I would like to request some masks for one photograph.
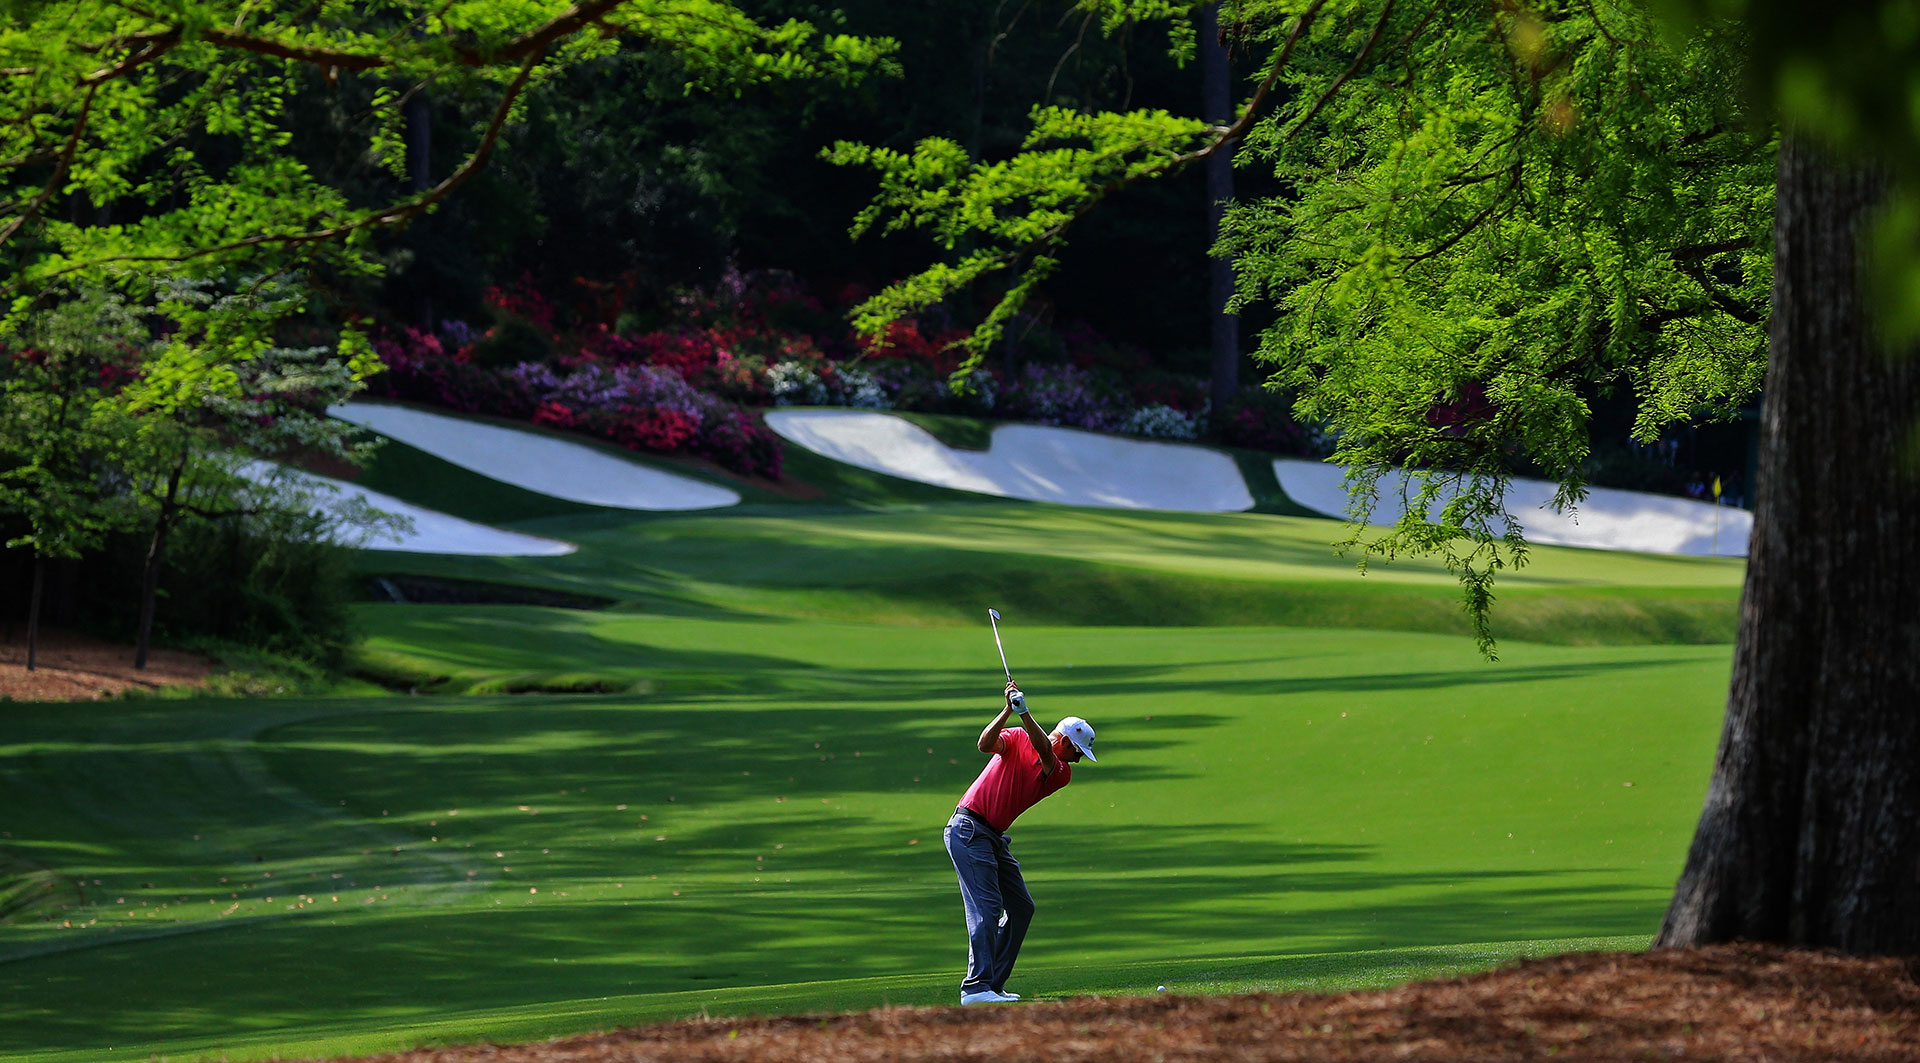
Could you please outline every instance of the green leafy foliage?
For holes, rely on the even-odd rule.
[[[131,421],[109,401],[115,384],[137,361],[145,330],[119,302],[96,294],[70,301],[40,317],[3,349],[0,377],[0,515],[18,519],[19,531],[4,542],[7,549],[25,548],[42,558],[72,559],[97,546],[108,532],[129,522],[133,511],[116,489],[111,474],[133,434]]]
[[[1286,194],[1235,206],[1222,245],[1237,261],[1241,305],[1269,301],[1282,311],[1258,351],[1309,418],[1328,425],[1340,439],[1334,459],[1350,468],[1360,516],[1369,513],[1381,471],[1402,464],[1418,471],[1406,515],[1391,533],[1363,544],[1369,554],[1438,553],[1459,573],[1484,649],[1492,649],[1486,619],[1494,574],[1526,560],[1525,542],[1499,500],[1515,468],[1534,466],[1561,480],[1560,506],[1583,498],[1591,399],[1630,388],[1639,409],[1635,435],[1651,441],[1667,424],[1730,412],[1759,389],[1770,266],[1771,130],[1748,115],[1737,91],[1740,40],[1721,29],[1668,45],[1635,5],[1578,3],[1496,12],[1468,4],[1402,12],[1383,4],[1375,49],[1358,60],[1317,40],[1289,72],[1290,98],[1250,132],[1241,160],[1271,165]]]
[[[733,5],[713,0],[607,0],[576,6],[543,0],[463,0],[448,4],[356,5],[273,3],[171,5],[148,9],[28,3],[11,6],[0,28],[0,50],[10,61],[0,86],[0,179],[6,182],[7,223],[0,230],[0,255],[11,268],[4,292],[27,297],[55,278],[140,287],[163,269],[321,262],[349,272],[372,270],[364,233],[421,215],[485,162],[501,129],[518,115],[524,95],[571,65],[609,55],[623,37],[678,56],[690,88],[728,88],[800,77],[850,81],[887,65],[891,42],[818,32],[801,20],[762,26]],[[426,192],[407,195],[389,185],[374,202],[353,202],[332,174],[291,150],[302,103],[338,91],[342,79],[366,86],[372,102],[358,130],[367,160],[397,176],[405,166],[400,100],[430,80],[438,94],[490,100],[480,131],[450,176]],[[73,206],[66,219],[53,208]]]
[[[294,505],[258,505],[240,509],[212,516],[185,513],[159,561],[159,583],[163,594],[154,618],[154,634],[162,643],[209,651],[217,658],[265,653],[321,671],[339,667],[355,633],[350,609],[358,591],[351,572],[351,552],[330,541],[338,518]],[[139,601],[132,589],[139,586],[146,536],[127,536],[87,560],[86,576],[117,592],[81,604],[76,618],[90,628],[114,632],[130,632],[137,620]]]
[[[306,292],[277,277],[218,288],[186,280],[165,286],[159,306],[142,314],[116,294],[81,292],[27,318],[0,377],[0,519],[21,530],[6,546],[31,549],[38,557],[85,561],[90,602],[70,604],[70,610],[118,633],[136,629],[131,617],[165,597],[161,628],[176,637],[210,635],[325,660],[343,639],[346,595],[327,541],[342,524],[384,521],[365,507],[316,511],[311,498],[248,475],[248,461],[295,457],[358,463],[367,449],[324,410],[355,392],[367,360],[353,345],[289,348],[272,345],[271,336],[307,304]],[[155,341],[151,321],[168,319],[175,330]]]
[[[1512,474],[1536,469],[1561,480],[1558,506],[1582,499],[1593,400],[1619,391],[1634,397],[1636,436],[1651,440],[1668,424],[1733,413],[1760,385],[1770,264],[1772,130],[1739,93],[1745,38],[1718,22],[1679,40],[1663,36],[1640,2],[1400,5],[1391,0],[1239,3],[1226,20],[1238,46],[1259,51],[1258,76],[1233,125],[1218,127],[1161,112],[1091,113],[1036,107],[1023,150],[1004,161],[973,160],[949,141],[925,141],[912,153],[838,145],[831,157],[878,171],[881,189],[854,227],[926,230],[952,257],[876,295],[858,313],[863,330],[923,309],[1005,269],[1013,273],[971,344],[976,359],[1053,268],[1068,227],[1116,189],[1178,170],[1240,140],[1237,165],[1269,169],[1277,192],[1234,204],[1217,252],[1234,258],[1241,312],[1274,311],[1257,355],[1272,366],[1271,385],[1294,393],[1300,418],[1334,434],[1363,522],[1387,467],[1415,468],[1405,519],[1387,535],[1363,542],[1358,526],[1347,544],[1388,560],[1406,552],[1438,554],[1457,573],[1483,650],[1493,649],[1488,617],[1495,574],[1526,562],[1526,542],[1500,500]]]
[[[855,310],[855,324],[865,334],[879,336],[889,323],[934,306],[992,274],[1012,271],[1007,292],[964,343],[973,356],[955,377],[959,380],[998,339],[1027,297],[1059,264],[1051,252],[1063,239],[1067,228],[1120,186],[1154,176],[1197,147],[1210,126],[1160,109],[1117,113],[1087,113],[1041,105],[1031,113],[1031,129],[1019,152],[995,162],[973,158],[956,142],[943,138],[925,138],[910,153],[841,141],[825,154],[834,164],[869,167],[878,174],[881,186],[872,203],[855,218],[853,233],[925,229],[942,248],[961,253],[953,263],[939,263],[876,294]]]
[[[1780,123],[1829,150],[1885,168],[1895,177],[1883,218],[1874,226],[1869,289],[1879,326],[1893,345],[1910,345],[1920,340],[1920,214],[1920,7],[1907,0],[1864,0],[1827,6],[1812,18],[1805,7],[1782,0],[1652,0],[1669,33],[1687,32],[1714,18],[1735,18],[1748,28],[1749,60],[1739,71],[1750,96]]]

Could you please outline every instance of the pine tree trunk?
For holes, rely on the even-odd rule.
[[[37,639],[42,598],[44,567],[44,559],[37,551],[34,555],[26,638],[27,642],[26,670],[30,672],[37,669]]]
[[[1237,392],[1240,346],[1238,317],[1225,311],[1236,284],[1231,260],[1215,256],[1209,258],[1210,360],[1210,398],[1214,425],[1224,424],[1225,407]],[[1233,101],[1228,50],[1219,33],[1218,2],[1204,4],[1199,42],[1203,79],[1203,113],[1206,121],[1224,124],[1232,120]],[[1232,151],[1230,147],[1206,158],[1205,169],[1209,244],[1218,239],[1226,206],[1234,194]]]
[[[416,193],[426,192],[432,187],[431,166],[431,148],[432,132],[431,111],[425,91],[420,89],[410,97],[406,109],[407,163],[410,190]]]
[[[1683,946],[1742,939],[1828,947],[1861,954],[1920,954],[1920,455],[1908,446],[1920,417],[1920,357],[1888,355],[1868,324],[1860,276],[1863,232],[1887,186],[1883,174],[1838,165],[1789,135],[1783,139],[1778,166],[1773,304],[1754,525],[1726,721],[1703,813],[1656,946]]]
[[[166,492],[161,502],[143,569],[134,666],[137,671],[146,668],[150,649],[152,627],[157,605],[157,585],[160,566],[171,527],[179,515],[179,490],[188,456],[183,452],[170,475]]]
[[[410,191],[417,194],[426,193],[432,186],[431,144],[432,140],[432,111],[424,88],[419,88],[409,97],[405,111],[406,123],[407,162]],[[428,293],[431,289],[423,285],[418,311],[419,324],[423,331],[432,334],[436,326],[432,298]]]

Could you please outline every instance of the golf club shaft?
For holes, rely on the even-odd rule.
[[[1010,668],[1007,664],[1004,652],[1004,649],[997,631],[997,622],[990,617],[990,623],[993,627],[996,647],[999,651],[1003,664],[1003,669],[1006,673],[1008,681],[1012,683]]]

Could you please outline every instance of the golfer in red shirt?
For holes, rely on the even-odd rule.
[[[1009,1002],[1020,998],[1004,988],[1035,910],[1005,832],[1021,813],[1072,781],[1072,764],[1084,756],[1093,762],[1094,731],[1083,718],[1064,717],[1049,736],[1034,721],[1015,682],[1007,682],[1006,704],[978,738],[978,750],[993,757],[960,801],[944,832],[945,844],[958,874],[969,937],[968,971],[961,988],[962,1005]],[[1018,711],[1021,727],[1001,729],[1010,714]]]

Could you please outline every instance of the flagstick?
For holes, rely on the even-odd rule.
[[[1721,482],[1717,475],[1714,480],[1715,517],[1712,544],[1712,556],[1718,556],[1717,541],[1720,528]]]

